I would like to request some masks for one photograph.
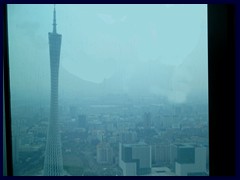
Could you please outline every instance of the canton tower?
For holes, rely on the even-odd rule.
[[[46,147],[44,165],[43,175],[46,176],[60,176],[64,175],[63,164],[60,133],[59,129],[58,114],[58,81],[59,67],[60,55],[61,43],[62,35],[57,33],[56,25],[56,13],[55,6],[54,4],[53,21],[53,32],[49,32],[48,34],[49,40],[50,62],[51,76],[51,88],[50,111],[50,116],[48,130]]]

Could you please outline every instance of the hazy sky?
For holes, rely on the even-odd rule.
[[[105,78],[109,78],[117,72],[122,70],[131,74],[135,69],[144,67],[150,62],[154,62],[179,67],[184,63],[186,59],[194,50],[197,47],[203,50],[201,58],[198,62],[202,68],[203,75],[198,77],[203,83],[203,88],[207,89],[207,5],[182,5],[56,5],[57,17],[57,32],[62,34],[62,41],[60,67],[84,80],[97,83],[101,83]],[[9,31],[10,61],[12,82],[16,88],[21,86],[23,78],[27,84],[36,83],[36,79],[49,79],[49,61],[48,32],[52,32],[53,9],[53,5],[8,5]],[[186,76],[191,79],[195,72],[189,69],[189,73],[180,68],[175,74],[182,76]],[[196,64],[194,58],[190,64]],[[41,82],[38,83],[37,89],[41,86]],[[35,74],[33,77],[29,74]]]

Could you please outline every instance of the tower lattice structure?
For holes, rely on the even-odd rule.
[[[45,153],[44,166],[43,175],[46,176],[59,176],[64,175],[62,154],[61,141],[59,125],[58,114],[58,83],[59,67],[60,57],[61,43],[62,35],[57,33],[56,25],[56,12],[55,7],[54,5],[53,20],[53,32],[49,32],[48,34],[49,40],[50,62],[51,76],[51,88],[50,111],[50,115],[46,147]]]

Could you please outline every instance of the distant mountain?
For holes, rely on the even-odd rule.
[[[165,95],[169,90],[171,82],[171,78],[174,70],[174,66],[164,64],[159,61],[149,61],[151,62],[140,63],[135,66],[125,69],[121,72],[117,72],[110,78],[105,80],[101,85],[103,89],[103,92],[108,93],[120,93],[128,94],[131,96],[144,95],[148,96],[149,95]]]
[[[165,96],[172,102],[177,102],[181,103],[187,101],[206,101],[208,96],[208,83],[207,54],[206,39],[205,41],[202,35],[197,45],[189,55],[184,60],[179,66],[175,66],[164,63],[164,60],[159,59],[142,62],[135,62],[117,71],[110,77],[104,80],[100,83],[93,82],[84,80],[72,74],[62,67],[60,65],[59,74],[59,99],[73,99],[75,100],[83,98],[96,96],[105,98],[116,97],[116,96],[121,97],[161,96]],[[12,99],[18,101],[40,99],[43,101],[49,102],[50,96],[50,76],[49,72],[45,73],[41,71],[35,76],[29,76],[29,78],[18,78],[23,81],[18,80],[12,81],[12,87],[11,91]]]

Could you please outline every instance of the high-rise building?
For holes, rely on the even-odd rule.
[[[125,130],[120,133],[119,134],[119,141],[124,144],[132,144],[137,142],[137,133],[135,131]]]
[[[151,113],[149,112],[145,113],[144,112],[143,118],[144,128],[147,129],[151,128],[152,123],[151,120]]]
[[[170,145],[168,144],[153,144],[152,147],[152,160],[153,164],[157,165],[168,164],[170,163]]]
[[[144,143],[132,144],[121,144],[120,142],[119,149],[119,165],[123,172],[123,176],[128,176],[145,175],[151,173],[151,146]]]
[[[111,147],[108,143],[102,142],[98,144],[97,147],[97,162],[100,164],[111,164],[113,161],[113,151]]]
[[[172,146],[172,155],[175,162],[175,172],[177,176],[184,176],[203,175],[207,175],[206,164],[207,164],[206,160],[207,152],[207,148],[203,146],[200,146],[192,144],[175,144],[173,145]]]
[[[77,121],[78,127],[85,128],[87,127],[87,122],[86,115],[85,114],[81,114],[79,115],[78,116]]]
[[[54,5],[53,20],[53,32],[48,33],[49,41],[50,58],[51,80],[51,88],[50,115],[46,147],[44,165],[44,170],[43,174],[46,176],[59,176],[64,175],[63,164],[60,133],[59,127],[58,116],[58,81],[59,67],[60,55],[61,43],[62,35],[57,33],[56,14],[55,6]]]

